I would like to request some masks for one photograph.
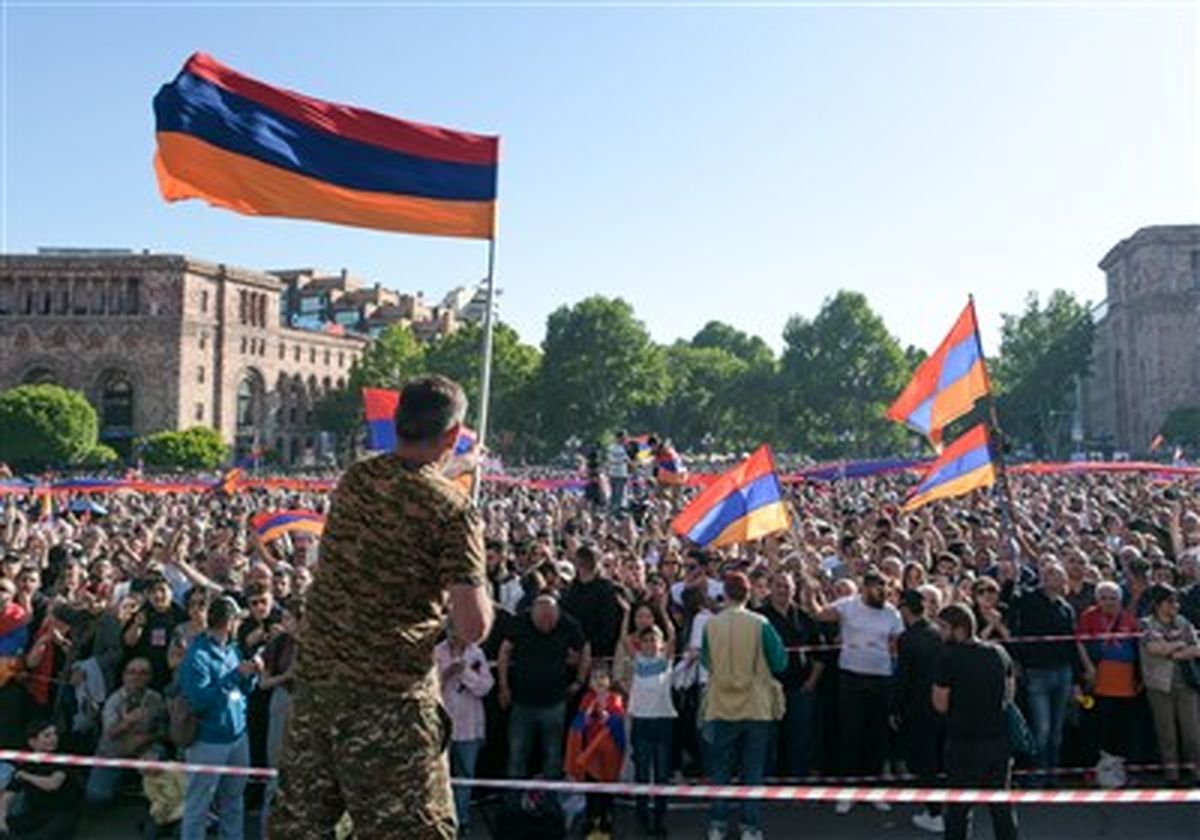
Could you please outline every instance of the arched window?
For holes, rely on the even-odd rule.
[[[132,432],[133,422],[133,388],[128,378],[122,374],[113,374],[106,379],[101,396],[101,428],[105,434],[117,430],[127,433]]]
[[[244,377],[239,384],[237,391],[236,416],[236,424],[239,432],[254,427],[255,401],[255,392],[254,383],[251,377]]]
[[[47,367],[40,366],[31,369],[26,373],[22,379],[22,384],[56,384],[58,380],[57,374],[51,369]]]

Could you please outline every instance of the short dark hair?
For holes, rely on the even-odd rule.
[[[208,606],[207,617],[208,626],[215,629],[227,627],[240,612],[240,608],[235,600],[227,596],[222,596],[213,600]]]
[[[886,585],[887,579],[877,567],[871,566],[864,572],[863,579],[864,586],[869,585]]]
[[[253,581],[246,587],[245,592],[246,599],[266,596],[272,594],[272,589],[270,585],[263,581]]]
[[[750,593],[750,584],[749,580],[745,574],[741,572],[729,572],[724,579],[724,590],[726,598],[731,601],[739,603],[746,601]]]
[[[467,402],[463,389],[457,382],[440,375],[426,375],[410,381],[402,390],[396,417],[396,427],[398,438],[408,442],[424,442],[433,440],[444,434],[455,425],[462,422],[466,414]]]
[[[56,725],[46,718],[36,718],[27,723],[24,729],[24,733],[26,741],[30,741],[39,736],[46,730],[52,728],[57,729]]]
[[[969,638],[974,637],[976,632],[976,621],[972,611],[960,604],[953,604],[942,609],[937,618],[951,628],[963,630]]]
[[[901,593],[900,600],[900,605],[905,608],[916,617],[922,617],[924,614],[924,600],[922,594],[918,590],[912,589],[906,589]]]
[[[599,553],[595,546],[589,544],[585,544],[578,547],[575,557],[575,564],[578,569],[588,574],[592,574],[597,570],[599,563]]]
[[[1172,585],[1159,583],[1155,584],[1148,588],[1145,595],[1152,610],[1157,609],[1162,603],[1173,600],[1178,600],[1178,592]]]

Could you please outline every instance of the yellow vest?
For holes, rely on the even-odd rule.
[[[762,647],[763,626],[767,619],[742,607],[728,607],[705,625],[709,662],[709,675],[704,720],[749,721],[769,721],[773,719],[772,706],[771,676]]]

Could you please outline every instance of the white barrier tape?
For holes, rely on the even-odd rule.
[[[95,756],[79,756],[55,753],[45,753],[11,750],[0,750],[0,761],[48,764],[75,767],[94,767],[203,774],[233,775],[268,778],[277,776],[277,771],[271,768],[227,766],[141,759],[104,758]]]
[[[833,786],[829,785],[770,785],[750,786],[694,784],[675,785],[529,780],[452,779],[453,785],[506,790],[571,793],[598,793],[700,799],[753,799],[769,801],[926,803],[990,803],[1083,805],[1088,804],[1145,804],[1200,803],[1200,789],[1090,790],[1028,791]],[[273,778],[278,772],[271,768],[240,767],[138,759],[119,759],[0,749],[0,761],[47,764],[77,767],[97,767],[205,774],[221,774]]]
[[[596,793],[708,799],[755,799],[769,801],[927,803],[991,803],[1080,805],[1093,804],[1160,804],[1200,802],[1200,790],[1107,790],[1033,791],[858,787],[772,785],[768,786],[635,784],[590,782],[554,782],[539,780],[454,779],[454,785],[511,790],[569,793]]]

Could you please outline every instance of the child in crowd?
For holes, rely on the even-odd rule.
[[[619,778],[625,747],[624,708],[620,696],[611,690],[611,674],[603,668],[595,668],[590,679],[590,689],[583,698],[568,734],[566,753],[566,769],[571,778],[578,781],[616,782]],[[587,793],[585,834],[591,840],[606,840],[612,836],[613,811],[613,795],[600,793]]]
[[[672,699],[672,669],[666,651],[664,634],[656,625],[643,628],[639,634],[640,650],[634,659],[628,711],[632,721],[631,737],[636,782],[667,784],[671,775],[672,731],[676,714]],[[637,816],[643,831],[651,837],[666,837],[665,821],[666,799],[657,796],[652,802],[640,795],[637,801]]]
[[[473,778],[486,733],[486,716],[482,699],[493,689],[494,678],[481,648],[474,644],[466,644],[452,626],[447,637],[435,647],[434,656],[441,682],[443,703],[452,722],[451,763],[452,775],[457,778]],[[460,836],[466,836],[470,830],[470,815],[471,787],[458,786],[453,789]]]

